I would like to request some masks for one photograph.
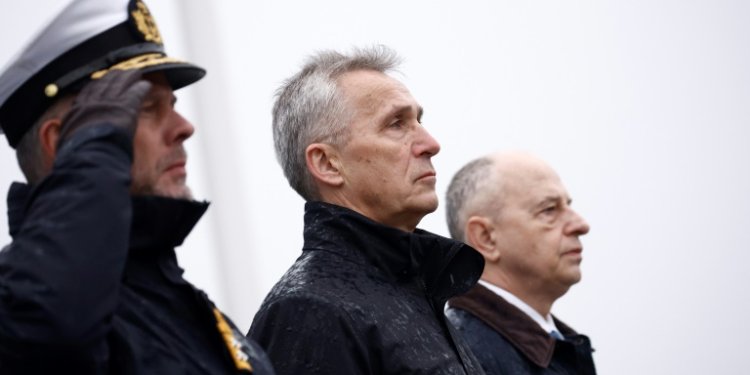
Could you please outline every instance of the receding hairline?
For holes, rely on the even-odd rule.
[[[535,155],[525,152],[515,152],[498,153],[493,155],[496,164],[495,173],[497,177],[501,182],[501,190],[497,193],[502,195],[504,201],[515,201],[519,204],[536,206],[541,204],[546,200],[552,199],[557,200],[561,198],[569,202],[571,201],[569,194],[558,173],[550,164]],[[551,187],[552,191],[545,191]]]
[[[491,211],[499,215],[504,205],[508,200],[509,189],[521,179],[527,177],[523,174],[530,169],[551,172],[556,176],[556,172],[542,159],[526,151],[516,150],[509,150],[488,154],[478,159],[484,159],[489,162],[483,167],[487,169],[486,179],[478,182],[475,188],[475,196],[467,199],[462,210],[466,219],[472,216],[490,216]]]

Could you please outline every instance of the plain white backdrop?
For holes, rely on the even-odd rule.
[[[471,159],[496,150],[521,149],[539,154],[557,169],[574,200],[574,207],[590,222],[592,230],[584,239],[584,279],[552,307],[555,314],[592,338],[600,374],[730,374],[746,372],[745,347],[750,330],[743,322],[749,314],[750,206],[750,2],[736,0],[526,1],[309,1],[150,0],[149,5],[161,29],[169,53],[208,68],[206,79],[179,93],[178,107],[198,128],[189,145],[189,180],[197,197],[213,201],[208,214],[177,253],[189,279],[204,289],[245,331],[267,291],[301,252],[303,201],[288,187],[272,150],[270,111],[276,87],[299,68],[305,57],[315,50],[384,44],[396,49],[405,59],[399,76],[425,108],[424,123],[443,147],[434,160],[441,200],[452,174]],[[5,65],[45,22],[67,3],[62,0],[0,1],[0,65]],[[22,178],[5,138],[0,143],[0,187]],[[422,221],[421,228],[448,235],[442,207]],[[0,220],[0,242],[9,243],[6,219]]]

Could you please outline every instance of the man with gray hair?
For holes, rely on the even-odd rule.
[[[468,293],[450,300],[446,315],[462,334],[488,374],[595,374],[590,341],[550,314],[552,304],[581,278],[582,247],[579,238],[590,230],[587,222],[570,207],[571,199],[556,173],[546,163],[526,153],[506,152],[480,158],[465,165],[454,177],[447,191],[447,218],[452,237],[476,248],[486,259],[482,279]]]
[[[291,186],[306,200],[303,253],[266,297],[247,334],[264,347],[278,374],[482,374],[479,364],[445,319],[443,309],[445,300],[468,290],[479,278],[483,264],[482,257],[468,246],[416,228],[422,217],[438,208],[435,190],[436,174],[430,160],[441,148],[421,124],[422,108],[403,84],[387,74],[396,67],[399,57],[385,46],[354,51],[349,55],[328,51],[313,55],[300,72],[284,83],[279,92],[273,111],[273,128],[277,157]]]

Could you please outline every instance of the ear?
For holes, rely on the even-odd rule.
[[[471,216],[467,221],[465,228],[465,234],[467,243],[481,253],[488,263],[496,263],[500,258],[500,252],[496,245],[497,245],[494,233],[494,225],[489,218],[480,216]]]
[[[50,169],[54,161],[56,154],[62,126],[62,120],[59,118],[52,118],[45,121],[40,127],[38,135],[40,143],[44,156],[45,166]]]
[[[305,153],[307,167],[313,177],[318,181],[326,185],[337,187],[342,185],[344,180],[341,174],[340,165],[338,161],[336,150],[331,145],[319,143],[313,143],[306,148]]]

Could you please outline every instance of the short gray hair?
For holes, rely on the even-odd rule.
[[[72,94],[63,97],[59,99],[39,117],[36,121],[23,135],[16,146],[16,157],[20,168],[29,184],[34,185],[38,184],[49,172],[45,167],[44,162],[44,153],[40,143],[39,132],[43,124],[50,119],[64,117],[70,109],[70,104],[75,96]]]
[[[459,241],[465,242],[465,226],[469,216],[480,207],[495,206],[489,202],[485,202],[487,196],[492,195],[482,191],[487,184],[496,184],[492,167],[496,164],[491,157],[481,157],[470,162],[464,166],[455,174],[450,183],[446,195],[447,206],[446,211],[446,215],[449,231],[452,238]]]
[[[305,151],[310,144],[318,142],[341,146],[347,143],[349,134],[347,124],[353,114],[347,109],[346,100],[338,90],[337,79],[344,73],[360,70],[369,70],[385,73],[395,70],[401,60],[394,51],[384,46],[376,46],[363,49],[355,49],[349,54],[328,50],[316,53],[309,57],[300,72],[285,81],[277,92],[273,110],[273,139],[277,158],[291,187],[307,201],[319,199],[319,193],[311,175],[307,169]]]

